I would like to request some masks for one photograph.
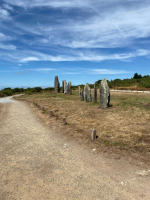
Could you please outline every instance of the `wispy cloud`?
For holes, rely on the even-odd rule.
[[[31,0],[33,1],[28,0],[24,1],[20,0],[5,0],[5,2],[10,3],[12,5],[19,6],[24,8],[39,7],[50,7],[57,8],[61,7],[68,8],[80,7],[82,4],[82,6],[88,4],[88,1],[84,1],[83,0],[83,4],[82,1],[78,0],[68,1],[70,0],[63,0],[65,1],[57,0],[50,1],[44,0]],[[85,2],[87,3],[84,4],[84,2]]]
[[[113,70],[103,69],[92,69],[87,72],[90,74],[120,74],[131,73],[131,72],[123,70],[115,70],[111,69]]]
[[[14,10],[13,7],[8,4],[3,4],[3,7],[7,10],[13,11]]]
[[[20,13],[15,16],[11,16],[12,22],[6,27],[5,23],[1,23],[4,30],[1,31],[0,36],[0,48],[9,51],[1,51],[1,59],[15,62],[24,63],[36,61],[50,61],[54,62],[69,61],[93,61],[98,62],[112,60],[126,61],[141,56],[149,56],[150,52],[145,42],[145,48],[137,46],[139,40],[148,39],[150,35],[150,25],[149,21],[150,17],[150,2],[146,0],[144,4],[139,0],[132,0],[128,1],[118,0],[107,1],[101,0],[97,1],[83,0],[84,1],[75,0],[71,1],[67,0],[55,0],[51,1],[43,0],[28,0],[24,1],[20,0],[3,0],[4,3],[0,9],[0,18],[2,19],[10,17],[11,13],[7,12],[13,10],[13,6],[18,6],[25,9]],[[52,15],[47,15],[44,9],[50,9]],[[75,15],[71,13],[76,9],[77,14]],[[12,35],[18,39],[12,40]],[[120,48],[120,52],[113,49]],[[55,12],[58,8],[60,12]],[[6,30],[8,35],[4,34]],[[35,7],[39,9],[33,9]],[[12,52],[9,50],[15,50]]]
[[[12,45],[8,45],[2,44],[0,42],[0,49],[11,50],[16,50],[16,46]]]
[[[34,69],[29,69],[32,71],[45,72],[56,70],[57,69],[49,68],[36,68]]]
[[[11,37],[4,34],[0,32],[0,41],[8,41],[12,39]]]
[[[38,62],[39,61],[50,61],[54,62],[71,61],[85,61],[100,62],[110,60],[127,61],[135,58],[141,56],[150,56],[150,50],[142,49],[138,49],[138,50],[130,52],[124,53],[114,53],[116,54],[109,53],[105,53],[97,51],[89,51],[91,50],[85,51],[77,51],[77,50],[69,52],[69,54],[61,54],[59,51],[59,55],[52,55],[43,53],[36,51],[21,51],[19,50],[12,51],[12,53],[5,52],[1,52],[0,57],[2,59],[15,62],[22,63],[34,62],[34,61]],[[1,48],[1,44],[0,46]],[[13,50],[13,46],[12,49]]]
[[[9,17],[10,16],[8,11],[0,7],[0,21],[4,19],[8,19]]]
[[[74,8],[78,7],[79,10],[87,7],[88,16],[87,14],[87,19],[83,17],[79,20],[71,18],[61,19],[53,19],[55,23],[50,23],[48,18],[44,18],[43,23],[39,23],[30,25],[23,26],[19,23],[16,23],[16,26],[21,28],[25,31],[31,34],[39,34],[44,38],[38,39],[39,44],[43,45],[49,45],[49,44],[66,46],[72,48],[111,48],[120,47],[131,46],[136,43],[136,39],[141,38],[150,37],[150,26],[149,22],[150,16],[150,2],[146,0],[144,4],[141,4],[141,1],[137,0],[137,1],[132,0],[127,2],[117,0],[109,1],[103,1],[103,0],[91,2],[87,0],[82,1],[61,1],[59,0],[48,2],[44,0],[43,1],[33,0],[32,2],[28,0],[24,1],[18,0],[17,1],[11,0],[5,0],[5,2],[22,7],[26,8],[47,6],[64,8],[65,7],[70,8]],[[37,40],[31,42],[33,44],[37,43]],[[132,2],[133,6],[129,7]],[[122,2],[123,6],[120,6]]]
[[[23,58],[19,61],[23,63],[31,61],[38,61],[40,60],[36,57],[27,57]]]

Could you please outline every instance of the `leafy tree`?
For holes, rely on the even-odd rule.
[[[142,77],[142,75],[140,75],[137,73],[135,73],[133,77],[133,79],[141,79]]]
[[[32,92],[39,92],[43,89],[40,87],[34,87],[36,88],[32,88]]]

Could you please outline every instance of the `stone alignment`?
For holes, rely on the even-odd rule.
[[[64,93],[64,80],[62,80],[62,93]]]
[[[68,91],[70,94],[71,96],[72,94],[71,82],[68,82]]]
[[[59,84],[58,76],[55,76],[55,83],[54,81],[55,91],[56,93],[60,92],[60,82]]]
[[[87,102],[91,102],[92,101],[91,90],[88,83],[86,83],[86,85],[84,87],[84,100]]]
[[[98,83],[94,82],[94,103],[97,103],[97,84]]]
[[[81,96],[81,90],[79,85],[78,87],[78,94],[80,98]]]
[[[64,80],[64,93],[68,93],[68,88],[66,80]]]
[[[109,107],[110,97],[110,91],[108,86],[107,79],[103,79],[100,84],[100,89],[99,87],[100,95],[100,104],[102,108],[106,108]]]

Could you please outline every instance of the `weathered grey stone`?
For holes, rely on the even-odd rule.
[[[81,100],[85,101],[84,100],[84,90],[82,90],[81,95]]]
[[[71,82],[68,82],[68,91],[70,94],[71,96],[72,94]]]
[[[64,80],[62,80],[62,93],[64,93]]]
[[[66,80],[64,80],[64,93],[68,93],[68,88]]]
[[[94,82],[94,103],[97,103],[97,84],[98,83]]]
[[[60,84],[58,80],[58,76],[55,76],[55,83],[54,81],[55,91],[56,93],[60,92]]]
[[[78,94],[80,98],[81,96],[81,90],[79,85],[78,87]]]
[[[100,89],[99,87],[100,93],[100,104],[102,108],[106,108],[109,107],[110,97],[110,91],[108,86],[107,79],[103,79],[100,84]]]
[[[84,87],[84,100],[88,102],[91,102],[92,101],[91,90],[87,82],[86,85]]]

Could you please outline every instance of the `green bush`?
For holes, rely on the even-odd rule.
[[[34,92],[39,92],[43,89],[40,87],[34,87],[36,88],[32,88],[31,91]]]
[[[32,92],[30,91],[26,91],[25,94],[30,95],[32,95]]]
[[[0,97],[5,97],[5,94],[4,93],[0,91]]]
[[[150,83],[146,83],[145,86],[145,88],[150,88]]]
[[[13,91],[12,92],[15,94],[16,93],[20,93],[24,91],[24,89],[22,88],[15,88],[11,90]]]
[[[54,91],[54,87],[49,87],[42,90],[46,91]],[[61,88],[60,87],[60,89],[61,89]]]
[[[8,89],[6,89],[2,91],[4,95],[8,96],[12,96],[13,94],[12,90]]]

